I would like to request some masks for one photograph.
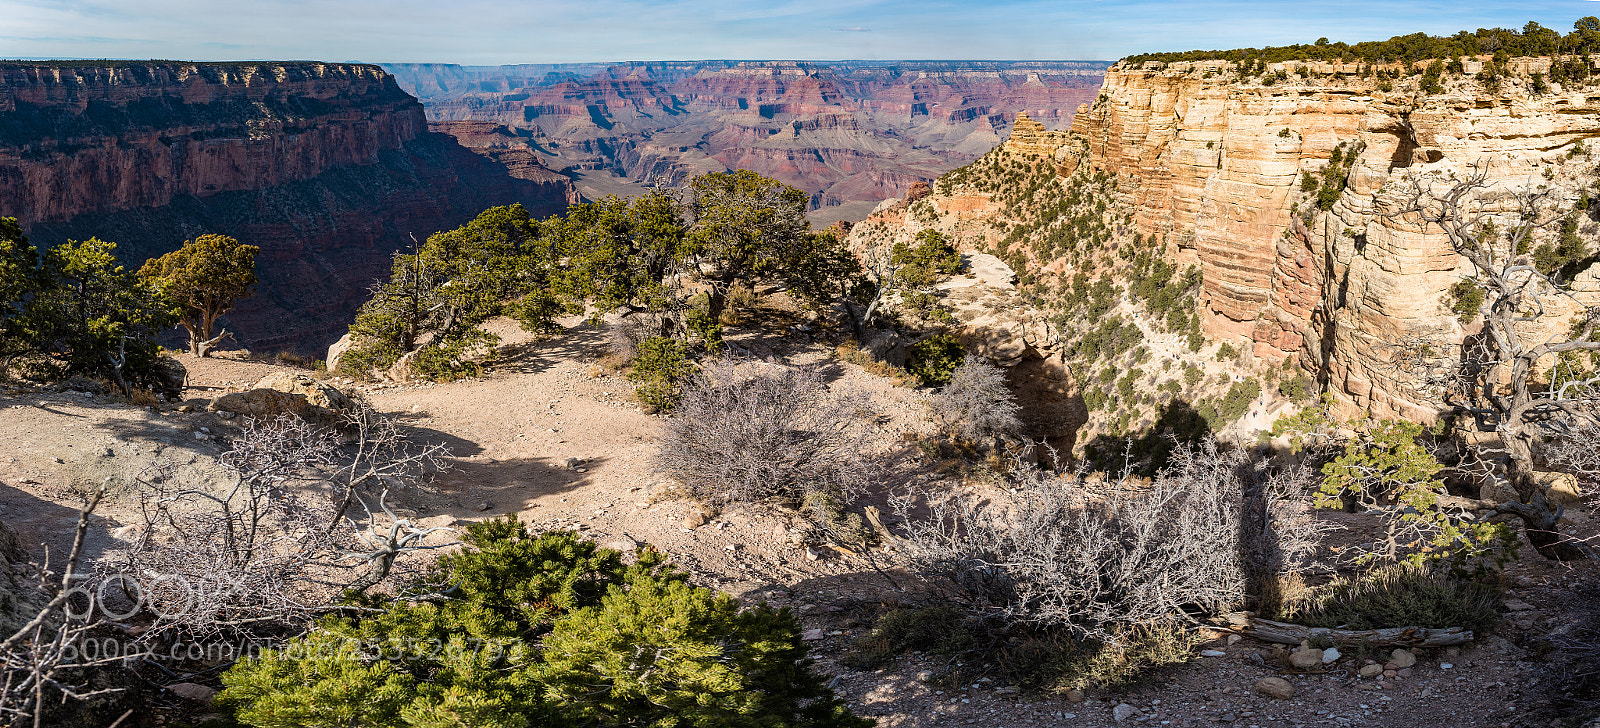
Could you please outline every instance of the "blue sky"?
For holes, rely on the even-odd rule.
[[[989,3],[946,0],[787,0],[779,3],[713,0],[0,0],[0,58],[170,58],[204,60],[279,59],[385,62],[427,61],[472,64],[575,62],[650,59],[760,58],[792,59],[1112,59],[1135,52],[1310,42],[1321,36],[1350,41],[1375,40],[1418,31],[1440,34],[1492,26],[1519,27],[1529,19],[1566,32],[1577,17],[1600,14],[1600,1],[1576,0],[1517,2],[1326,0],[1179,2],[1148,0],[997,0]]]

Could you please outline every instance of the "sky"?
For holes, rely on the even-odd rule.
[[[1565,33],[1577,17],[1600,14],[1597,0],[1535,0],[1526,2],[1385,0],[1226,0],[1217,2],[1150,0],[785,0],[778,2],[727,0],[0,0],[0,58],[154,58],[196,60],[298,60],[459,63],[473,65],[641,60],[760,59],[831,60],[854,59],[1111,59],[1138,52],[1225,48],[1311,42],[1321,36],[1355,43],[1421,31],[1439,35],[1494,26],[1519,28],[1530,19]]]

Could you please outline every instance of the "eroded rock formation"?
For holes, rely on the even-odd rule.
[[[635,191],[646,185],[677,185],[695,174],[745,167],[811,192],[818,222],[861,218],[875,205],[993,148],[1020,111],[1063,127],[1080,104],[1092,99],[1105,64],[1089,62],[996,62],[824,63],[708,61],[628,63],[611,66],[511,66],[491,68],[427,65],[390,65],[401,83],[421,96],[433,122],[480,121],[500,125],[524,137],[550,168],[573,172],[586,196]]]
[[[558,211],[573,197],[570,183],[556,175],[474,154],[446,134],[429,132],[421,105],[376,65],[311,63],[11,62],[0,64],[0,215],[17,217],[40,246],[95,236],[116,242],[130,267],[202,233],[224,233],[259,247],[260,288],[228,317],[229,329],[251,348],[317,350],[338,337],[373,281],[387,273],[390,253],[436,231],[453,227],[491,205],[523,202],[540,214]]]
[[[1271,85],[1240,77],[1226,62],[1151,63],[1110,69],[1099,102],[1077,113],[1062,157],[1117,175],[1141,233],[1163,235],[1174,258],[1203,267],[1207,334],[1252,343],[1258,357],[1292,357],[1330,382],[1333,390],[1351,408],[1427,420],[1433,408],[1407,393],[1382,353],[1382,344],[1422,330],[1441,330],[1458,341],[1466,332],[1449,310],[1447,290],[1471,270],[1438,230],[1384,214],[1386,201],[1404,174],[1464,174],[1473,163],[1488,164],[1490,183],[1517,186],[1549,185],[1572,198],[1593,179],[1594,161],[1579,143],[1600,135],[1600,96],[1583,87],[1536,90],[1532,74],[1548,72],[1548,60],[1519,58],[1496,89],[1475,80],[1479,64],[1469,62],[1464,74],[1446,76],[1444,93],[1424,94],[1414,77],[1391,82],[1361,75],[1357,64],[1276,64],[1288,77]],[[1337,147],[1349,168],[1348,182],[1328,211],[1315,210],[1299,186],[1304,174],[1321,175]],[[1599,293],[1593,269],[1579,281],[1578,290]],[[1594,240],[1594,226],[1586,221],[1584,236]]]

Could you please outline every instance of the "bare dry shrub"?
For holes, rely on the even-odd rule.
[[[185,475],[171,460],[159,463],[140,477],[142,522],[130,546],[109,553],[96,564],[96,592],[111,598],[105,608],[149,620],[148,639],[175,632],[193,638],[233,637],[284,626],[296,626],[323,610],[347,588],[362,592],[387,578],[399,554],[426,548],[421,542],[438,528],[423,528],[395,515],[385,502],[391,487],[403,487],[425,467],[436,465],[441,448],[409,444],[392,421],[360,405],[350,415],[355,434],[349,436],[287,414],[267,421],[252,420],[219,458],[227,477],[219,486]]]
[[[963,363],[953,371],[949,383],[930,398],[929,405],[932,415],[946,433],[970,441],[1019,434],[1023,427],[1018,415],[1020,409],[1001,369],[976,356],[967,355]]]
[[[1198,447],[1180,446],[1167,470],[1145,487],[1128,478],[1110,483],[1090,483],[1083,476],[1048,472],[1021,462],[1011,472],[1014,496],[987,501],[960,494],[930,501],[931,518],[911,519],[909,498],[898,506],[909,532],[906,547],[912,570],[969,613],[1043,627],[1061,628],[1114,645],[1129,627],[1179,624],[1242,605],[1257,575],[1300,569],[1315,549],[1321,531],[1306,522],[1308,508],[1298,487],[1306,478],[1295,465],[1273,470],[1238,451],[1222,452],[1210,441]]]
[[[662,335],[665,324],[663,315],[654,313],[634,313],[622,317],[615,323],[610,326],[607,332],[607,345],[611,354],[619,358],[623,365],[630,363],[638,356],[640,346],[645,340]]]
[[[798,506],[813,492],[849,501],[870,483],[876,468],[866,449],[871,402],[859,394],[832,392],[817,371],[724,360],[707,364],[687,388],[666,427],[654,462],[659,470],[676,478],[690,495],[708,503],[763,501]]]

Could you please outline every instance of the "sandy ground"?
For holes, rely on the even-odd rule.
[[[874,607],[907,599],[863,558],[827,550],[817,561],[789,542],[787,517],[754,507],[729,509],[694,529],[684,525],[698,505],[652,496],[651,454],[663,418],[642,413],[627,381],[594,365],[603,352],[601,332],[570,320],[567,335],[534,341],[505,327],[504,361],[483,377],[446,384],[363,386],[375,406],[403,420],[414,438],[447,445],[453,468],[397,499],[404,515],[455,523],[513,513],[542,528],[577,528],[602,543],[648,542],[665,552],[698,582],[742,597],[795,607],[808,630],[820,672],[838,676],[834,686],[861,714],[877,717],[881,726],[981,725],[992,726],[1114,725],[1113,707],[1124,702],[1141,710],[1125,722],[1152,725],[1233,725],[1492,726],[1509,724],[1539,698],[1519,692],[1534,666],[1529,646],[1568,621],[1559,598],[1572,584],[1596,579],[1595,565],[1564,566],[1539,560],[1529,549],[1507,574],[1511,597],[1525,603],[1500,630],[1460,654],[1427,653],[1410,675],[1378,684],[1354,676],[1355,667],[1342,662],[1326,674],[1288,676],[1298,689],[1292,700],[1274,701],[1249,692],[1258,678],[1285,673],[1268,646],[1248,640],[1229,645],[1222,637],[1209,647],[1226,652],[1168,670],[1132,693],[1092,692],[1078,704],[1056,695],[1014,695],[984,680],[961,688],[923,680],[945,661],[911,655],[878,671],[850,671],[835,662],[867,630]],[[187,358],[189,413],[169,405],[156,410],[82,392],[0,389],[0,519],[17,529],[24,543],[61,553],[76,516],[75,492],[92,484],[109,483],[112,497],[96,517],[89,556],[114,546],[110,530],[135,520],[132,478],[157,458],[176,459],[196,478],[212,477],[210,465],[236,424],[203,411],[206,400],[285,368],[253,360]],[[868,392],[877,404],[882,450],[899,464],[884,491],[927,477],[900,433],[928,429],[920,399],[923,395],[828,358],[834,344],[781,324],[771,330],[734,339],[757,356],[820,368],[834,385]]]

